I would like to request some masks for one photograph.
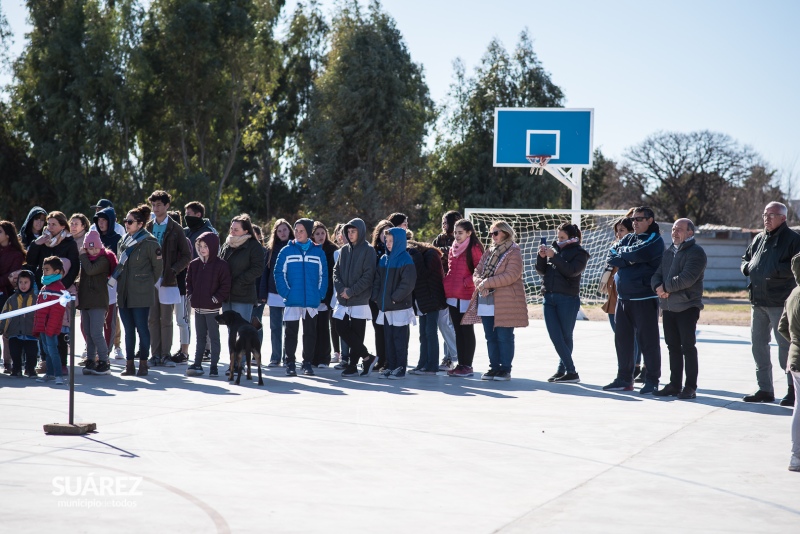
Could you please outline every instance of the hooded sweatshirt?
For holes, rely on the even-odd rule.
[[[355,228],[357,232],[357,237],[354,243],[349,242],[340,248],[339,260],[334,264],[333,275],[333,282],[338,301],[342,306],[349,307],[363,305],[368,305],[372,292],[376,270],[375,253],[374,249],[366,240],[366,226],[363,220],[359,218],[354,218],[344,226],[342,231],[346,241],[349,228]],[[350,298],[344,299],[339,295],[347,287]]]
[[[42,207],[34,206],[29,212],[19,231],[19,236],[24,248],[27,250],[28,248],[38,236],[34,235],[33,232],[32,220],[42,215],[46,217],[47,213]]]
[[[28,313],[21,315],[6,319],[0,321],[0,333],[7,337],[28,336],[33,336],[34,320],[35,313]],[[23,293],[17,290],[12,294],[3,307],[1,313],[5,313],[23,308],[33,306],[36,302],[37,296],[33,282],[31,280],[31,287],[28,291]]]
[[[100,234],[104,247],[116,254],[118,249],[119,242],[122,238],[122,234],[120,234],[116,228],[116,215],[113,207],[109,207],[101,210],[96,213],[93,218],[93,225],[92,229],[96,229]],[[97,224],[98,218],[102,218],[108,221],[107,231],[105,233],[101,232]]]
[[[377,273],[373,285],[372,300],[377,303],[379,310],[386,312],[404,310],[412,307],[412,295],[416,282],[416,271],[413,260],[407,251],[407,241],[405,228],[389,228],[389,233],[393,239],[392,250],[382,256],[379,263]]]
[[[197,217],[184,217],[184,221],[188,224],[183,229],[186,236],[189,240],[193,259],[199,258],[195,247],[195,243],[198,237],[207,232],[210,232],[218,235],[218,233],[211,224],[209,219]]]
[[[227,262],[218,257],[220,244],[218,235],[212,232],[205,232],[198,237],[196,241],[202,241],[208,246],[209,252],[208,260],[204,262],[200,256],[190,262],[186,279],[187,285],[187,295],[190,299],[191,307],[198,310],[218,310],[229,297],[231,288],[231,272]]]

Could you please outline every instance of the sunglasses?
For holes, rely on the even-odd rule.
[[[642,222],[648,219],[648,217],[639,216],[637,217],[632,217],[632,220],[638,222]]]
[[[132,225],[138,222],[138,221],[130,219],[127,219],[124,221],[126,225]]]
[[[494,237],[500,235],[501,233],[501,231],[497,230],[490,232],[490,235]]]

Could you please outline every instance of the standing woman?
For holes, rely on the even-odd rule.
[[[150,346],[150,335],[148,323],[150,309],[155,301],[154,287],[163,270],[163,259],[160,245],[154,236],[143,227],[150,220],[151,208],[143,204],[128,213],[124,221],[126,232],[118,247],[118,264],[108,282],[117,287],[117,301],[121,320],[124,325],[127,361],[122,376],[146,376],[148,372],[148,361]],[[134,362],[134,357],[138,357],[140,362],[138,374]],[[137,331],[139,336],[139,353],[135,351]]]
[[[473,273],[483,254],[484,249],[477,237],[472,223],[466,219],[461,219],[455,223],[454,235],[455,239],[448,255],[448,270],[444,280],[445,294],[451,318],[455,331],[458,360],[459,364],[447,372],[448,376],[463,377],[473,376],[473,362],[476,345],[476,341],[473,324],[462,324],[462,320],[467,310],[474,293]]]
[[[274,223],[272,232],[266,248],[264,269],[262,273],[259,294],[259,299],[269,307],[269,312],[271,339],[271,354],[268,367],[280,366],[283,354],[282,350],[284,301],[278,293],[273,274],[275,266],[280,250],[287,245],[290,240],[294,239],[293,229],[287,220],[280,218]]]
[[[550,338],[560,359],[557,371],[548,381],[562,383],[579,383],[580,379],[575,367],[572,356],[573,348],[573,333],[580,305],[579,291],[581,278],[589,259],[589,253],[581,247],[581,232],[577,225],[564,223],[557,228],[557,240],[549,247],[539,245],[536,266],[536,270],[542,277],[544,296],[543,312],[546,326]]]
[[[70,233],[74,239],[79,250],[83,248],[83,244],[86,233],[89,231],[91,224],[87,216],[81,213],[74,213],[69,220],[69,229]]]
[[[326,226],[321,221],[315,221],[312,230],[312,241],[317,245],[321,246],[327,262],[327,268],[328,288],[324,299],[320,304],[318,312],[316,344],[311,366],[318,367],[327,367],[332,363],[331,356],[330,306],[334,292],[333,281],[333,269],[335,265],[334,254],[339,248],[330,240]]]
[[[386,357],[384,328],[383,324],[377,322],[379,311],[377,304],[370,299],[369,304],[372,315],[372,323],[374,328],[377,363],[375,364],[374,371],[380,371],[386,366]],[[376,271],[382,257],[388,252],[385,246],[385,231],[393,227],[393,224],[387,220],[381,220],[374,229],[372,235],[372,246],[376,254]]]
[[[255,282],[263,272],[265,263],[264,250],[258,241],[254,237],[254,232],[249,215],[242,214],[232,218],[229,230],[229,234],[220,253],[220,257],[229,263],[231,274],[231,288],[229,300],[222,305],[222,312],[232,310],[238,312],[247,322],[251,320],[253,308],[257,301],[258,291]]]
[[[15,226],[12,222],[4,220],[0,222],[0,310],[16,288],[9,278],[11,274],[22,269],[25,259],[26,254],[19,240]],[[11,360],[7,337],[3,336],[3,348],[2,352],[5,364],[4,369],[9,373],[11,369]]]
[[[494,221],[490,228],[492,244],[485,252],[474,272],[473,281],[476,287],[465,322],[477,322],[478,316],[483,325],[491,368],[481,376],[482,380],[509,381],[515,349],[514,327],[528,327],[528,318],[527,307],[522,279],[523,269],[521,250],[515,242],[515,232],[506,221]]]

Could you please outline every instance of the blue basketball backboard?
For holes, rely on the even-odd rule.
[[[496,108],[494,128],[494,167],[531,167],[526,155],[542,155],[551,156],[548,166],[567,167],[579,166],[588,167],[592,165],[593,139],[593,109],[553,108]]]

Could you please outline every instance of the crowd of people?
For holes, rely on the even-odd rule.
[[[397,381],[407,375],[432,376],[444,371],[451,377],[474,377],[475,324],[482,324],[489,364],[481,380],[510,381],[515,350],[514,329],[528,326],[522,255],[513,226],[499,219],[489,226],[490,246],[484,247],[472,223],[453,210],[442,216],[442,232],[429,244],[413,240],[407,215],[397,212],[378,222],[370,233],[360,217],[336,225],[331,234],[321,221],[277,219],[267,239],[246,213],[233,218],[223,241],[198,200],[185,204],[183,213],[171,210],[173,199],[167,191],[154,191],[146,203],[129,210],[119,224],[112,201],[100,199],[91,218],[33,207],[19,229],[10,221],[0,221],[0,326],[5,374],[61,385],[66,372],[68,316],[61,305],[38,306],[32,314],[23,309],[60,300],[64,291],[76,296],[86,351],[82,362],[84,375],[108,375],[111,357],[126,360],[121,376],[146,376],[151,367],[187,364],[187,376],[209,375],[218,377],[221,348],[218,316],[229,309],[257,326],[263,343],[261,319],[269,308],[269,367],[285,366],[286,376],[297,376],[297,349],[302,339],[300,372],[307,376],[334,364],[344,377],[370,376]],[[691,219],[678,219],[671,228],[672,246],[666,248],[651,208],[636,207],[614,223],[615,242],[609,251],[601,290],[609,296],[604,306],[613,331],[618,365],[616,377],[603,390],[633,392],[635,382],[643,383],[638,393],[694,400],[698,385],[698,357],[695,334],[701,309],[707,256],[694,237],[696,229]],[[750,281],[752,351],[755,362],[758,391],[743,398],[746,403],[775,401],[769,342],[773,332],[779,345],[779,362],[787,375],[788,389],[780,404],[793,407],[800,376],[800,293],[800,236],[786,225],[787,206],[773,201],[764,210],[764,227],[743,254],[741,271]],[[566,223],[559,225],[555,241],[538,245],[535,269],[542,281],[544,321],[559,360],[549,383],[580,383],[573,353],[573,333],[580,306],[581,279],[589,259],[579,226]],[[669,355],[670,380],[659,390],[661,374],[659,314]],[[410,327],[419,321],[419,360],[409,366]],[[800,471],[800,422],[795,417],[792,467]],[[366,322],[372,322],[376,340],[373,353],[365,345]],[[197,343],[191,364],[188,352],[193,331]],[[180,348],[172,353],[176,325]],[[439,333],[444,343],[441,362]]]

